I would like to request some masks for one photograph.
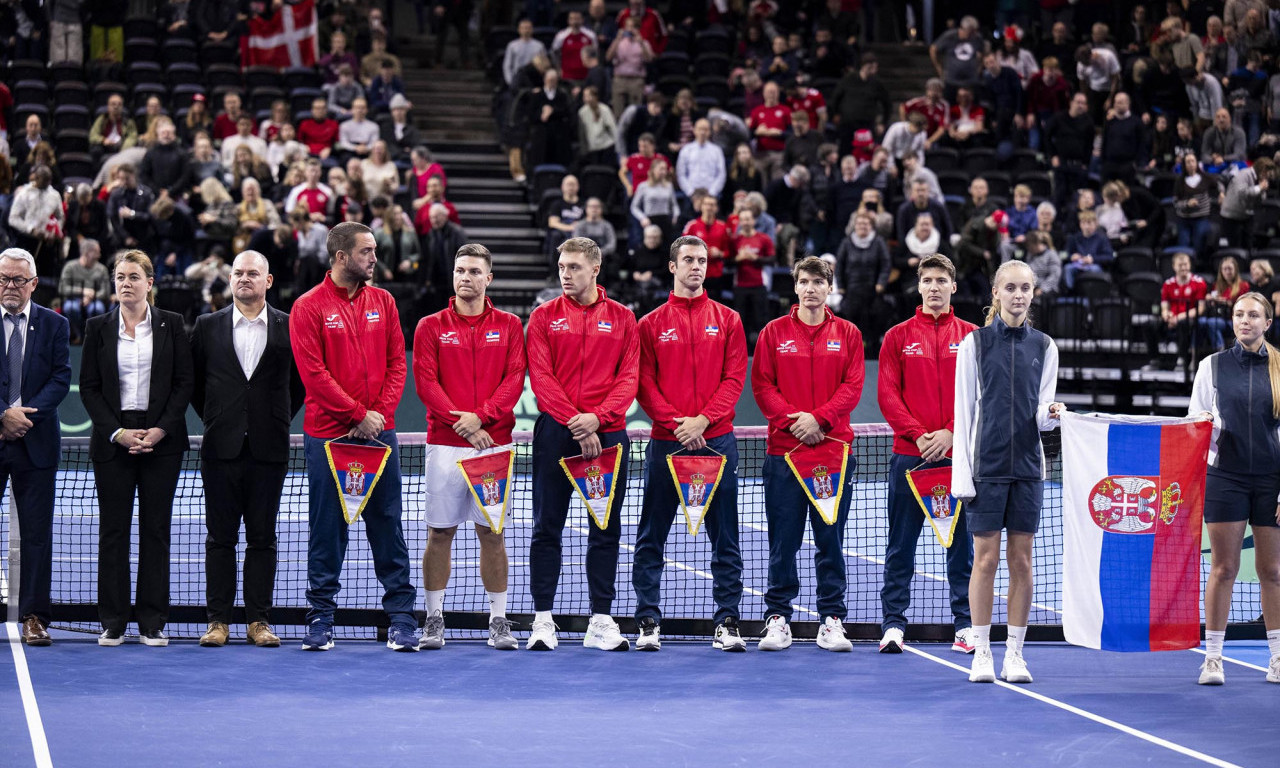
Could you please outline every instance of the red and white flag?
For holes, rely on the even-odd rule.
[[[243,67],[256,66],[267,66],[281,68],[293,66],[310,67],[315,66],[318,58],[318,30],[315,0],[300,0],[294,4],[284,4],[278,13],[270,17],[259,17],[248,20],[249,33],[241,38],[241,62]]]

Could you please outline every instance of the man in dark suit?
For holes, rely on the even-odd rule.
[[[37,283],[36,263],[30,252],[14,248],[0,252],[0,305],[3,309],[4,360],[0,367],[0,391],[6,407],[0,420],[0,496],[12,476],[18,517],[15,535],[20,535],[20,575],[17,587],[22,641],[31,646],[48,646],[53,642],[46,630],[51,617],[52,536],[56,471],[60,456],[60,432],[58,407],[69,391],[71,371],[69,364],[69,325],[65,318],[30,301]]]
[[[256,251],[244,251],[234,260],[231,276],[234,305],[198,319],[191,338],[196,381],[192,404],[205,423],[201,453],[206,509],[206,584],[209,626],[199,643],[210,648],[227,643],[236,589],[236,548],[242,518],[245,526],[247,546],[245,554],[243,588],[248,640],[261,647],[277,647],[280,642],[268,623],[276,570],[276,517],[289,459],[289,425],[303,402],[302,383],[293,362],[287,314],[266,304],[266,294],[273,281],[266,256]]]

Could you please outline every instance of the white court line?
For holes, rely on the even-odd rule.
[[[1020,686],[997,680],[994,685],[1020,694],[1062,710],[1183,755],[1220,768],[1242,768],[1239,765],[1222,760],[1121,723]],[[968,674],[969,670],[962,666],[907,645],[904,650],[949,668]]]
[[[52,768],[53,764],[27,664],[17,622],[5,622],[16,673],[37,768]]]

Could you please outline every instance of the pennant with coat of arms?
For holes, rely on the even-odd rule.
[[[458,460],[457,465],[464,477],[473,498],[494,533],[500,534],[504,526],[506,512],[510,496],[515,454],[511,449]]]
[[[717,489],[728,459],[724,455],[697,456],[675,453],[667,455],[667,463],[678,494],[680,506],[685,516],[688,531],[691,536],[697,535]]]
[[[595,523],[602,530],[606,529],[609,523],[617,476],[621,466],[622,458],[621,445],[615,445],[604,449],[599,456],[593,459],[585,459],[581,455],[562,458],[559,462]]]
[[[383,472],[391,451],[390,447],[376,440],[370,445],[341,442],[345,437],[325,441],[325,453],[337,487],[339,503],[347,523],[352,524],[358,519]]]
[[[906,479],[912,493],[931,525],[939,542],[945,549],[952,545],[954,534],[961,511],[961,502],[950,494],[951,474],[951,465],[926,468],[917,467],[906,472]]]
[[[835,524],[844,488],[843,483],[850,450],[848,443],[829,437],[814,446],[801,445],[786,454],[785,459],[803,488],[809,501],[818,511],[823,520],[829,525]]]

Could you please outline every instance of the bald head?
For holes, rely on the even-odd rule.
[[[262,311],[265,305],[266,293],[273,283],[269,262],[263,254],[257,251],[247,250],[238,254],[232,265],[231,280],[235,305],[247,317],[254,318]]]

